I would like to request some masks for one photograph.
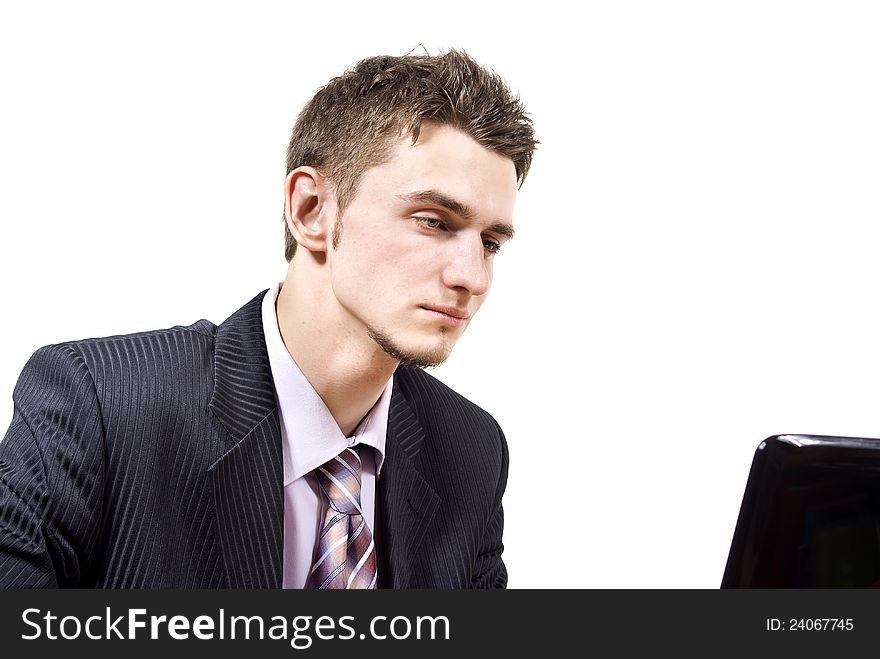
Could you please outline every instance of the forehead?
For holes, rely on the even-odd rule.
[[[475,215],[494,220],[511,221],[517,188],[516,170],[512,160],[488,150],[462,131],[448,126],[427,123],[422,126],[418,140],[414,145],[409,135],[398,139],[393,147],[388,161],[367,171],[364,178],[369,180],[369,188],[395,196],[404,195],[420,190],[435,190],[473,209]]]

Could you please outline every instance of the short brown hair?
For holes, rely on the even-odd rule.
[[[408,134],[416,144],[423,120],[458,128],[486,149],[512,159],[520,187],[527,175],[537,142],[531,121],[520,100],[497,74],[482,67],[463,51],[452,50],[438,55],[375,56],[365,59],[317,91],[298,116],[287,149],[286,174],[301,166],[311,166],[321,172],[334,187],[340,216],[355,195],[364,171],[385,162],[395,137]],[[288,262],[293,258],[297,244],[285,223],[285,257]]]

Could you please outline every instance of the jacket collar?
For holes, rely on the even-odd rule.
[[[402,589],[428,586],[413,579],[419,560],[420,548],[442,501],[439,496],[417,468],[417,459],[426,441],[426,432],[413,411],[406,392],[410,376],[407,369],[398,369],[394,381],[389,416],[385,463],[377,485],[379,501],[381,531],[378,544],[381,583],[384,588]],[[423,566],[423,570],[431,571],[431,566]]]
[[[276,408],[274,388],[265,341],[261,312],[262,299],[267,291],[263,291],[234,313],[218,327],[215,339],[214,366],[214,388],[212,397],[209,405],[217,418],[229,433],[234,442],[238,442],[258,424],[264,417]]]
[[[281,435],[272,379],[262,326],[261,303],[264,290],[217,327],[214,349],[214,388],[209,407],[232,441],[232,447],[209,468],[213,489],[216,529],[229,587],[249,589],[280,588],[281,582],[283,527],[283,505]]]

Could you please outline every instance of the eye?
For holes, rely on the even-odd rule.
[[[438,218],[434,217],[419,216],[415,216],[413,219],[418,223],[427,228],[432,229],[438,229],[443,227],[444,225],[442,220]]]
[[[501,244],[495,240],[487,239],[483,243],[484,247],[489,254],[498,254],[501,250]]]

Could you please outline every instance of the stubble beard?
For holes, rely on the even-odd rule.
[[[368,326],[368,333],[370,337],[387,355],[396,360],[402,365],[423,368],[432,368],[441,365],[448,357],[452,348],[444,341],[442,346],[435,349],[421,352],[408,351],[398,346],[386,333]],[[440,332],[446,339],[447,328],[441,328]]]

